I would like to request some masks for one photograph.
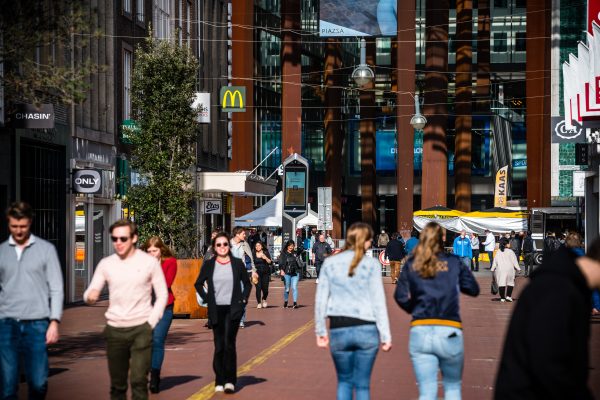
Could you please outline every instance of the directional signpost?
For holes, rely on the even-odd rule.
[[[289,240],[296,240],[296,230],[297,222],[308,214],[308,189],[309,185],[308,178],[308,160],[295,152],[287,158],[283,163],[283,218],[282,225],[283,244]]]
[[[318,224],[317,229],[320,231],[333,230],[332,213],[332,187],[318,187]]]

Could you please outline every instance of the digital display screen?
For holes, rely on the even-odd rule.
[[[306,171],[304,170],[300,171],[286,170],[285,175],[284,207],[305,207],[306,191]]]
[[[319,35],[322,37],[345,37],[378,36],[396,36],[397,32],[397,0],[320,0],[320,8]]]

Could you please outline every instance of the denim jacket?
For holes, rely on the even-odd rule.
[[[326,258],[320,272],[316,295],[315,316],[315,331],[318,336],[327,336],[326,323],[326,318],[330,316],[346,316],[376,323],[381,342],[391,342],[391,337],[381,270],[381,266],[375,259],[364,256],[355,270],[353,278],[348,276],[349,267],[354,256],[354,251],[347,250],[336,255]]]

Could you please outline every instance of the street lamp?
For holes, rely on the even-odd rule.
[[[415,94],[414,98],[415,102],[415,114],[411,119],[410,123],[413,127],[415,129],[420,130],[424,128],[427,122],[427,120],[424,115],[421,114],[420,110],[419,95]]]
[[[366,64],[366,43],[365,39],[361,39],[360,46],[360,63],[354,70],[351,76],[358,86],[363,86],[370,82],[374,79],[374,73],[372,69]]]

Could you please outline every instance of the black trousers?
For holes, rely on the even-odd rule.
[[[479,257],[480,251],[478,250],[472,250],[473,256],[471,260],[471,270],[474,271],[479,271]]]
[[[534,253],[528,252],[530,253],[524,253],[524,275],[528,277],[533,270],[534,258]]]
[[[266,300],[268,296],[270,278],[270,273],[259,273],[259,282],[255,285],[257,302],[260,304],[262,300]]]
[[[315,262],[314,263],[317,276],[317,280],[318,279],[323,262],[321,261],[315,260]]]
[[[504,299],[506,296],[511,297],[513,289],[513,286],[499,286],[499,293],[501,298]]]
[[[240,320],[231,320],[230,306],[217,306],[218,321],[213,326],[214,343],[215,347],[213,361],[213,367],[216,377],[215,381],[216,385],[223,385],[227,383],[231,383],[235,385],[237,380],[237,366],[236,339],[240,324]]]

